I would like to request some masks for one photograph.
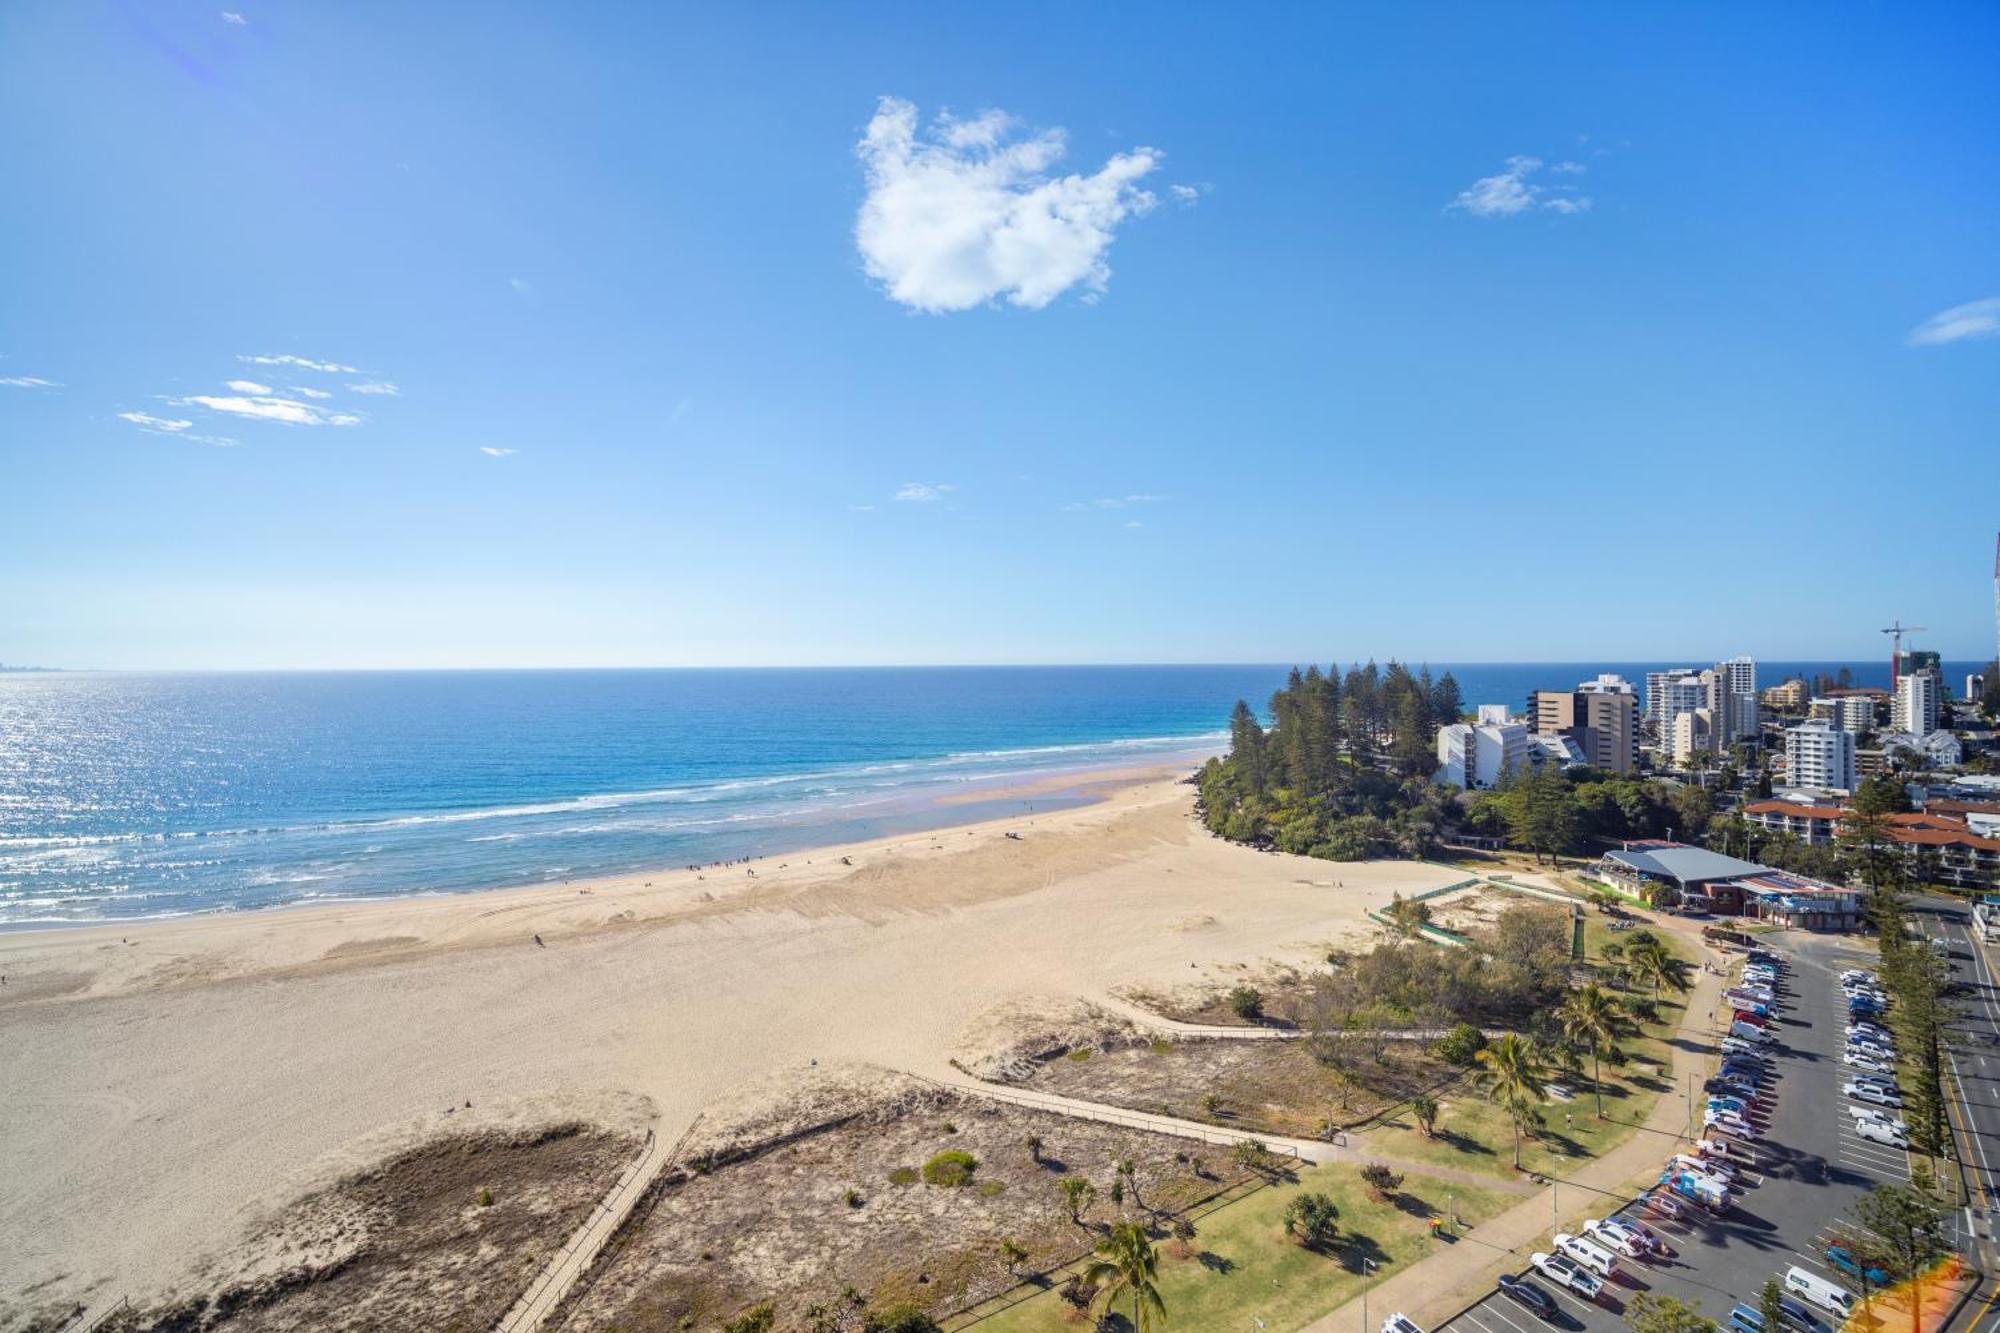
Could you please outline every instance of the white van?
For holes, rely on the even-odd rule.
[[[1855,1297],[1849,1290],[1797,1266],[1792,1266],[1787,1271],[1784,1282],[1785,1290],[1844,1318],[1850,1313]]]
[[[1765,1029],[1740,1021],[1732,1021],[1729,1031],[1731,1035],[1754,1043],[1765,1044],[1775,1040],[1774,1036]]]

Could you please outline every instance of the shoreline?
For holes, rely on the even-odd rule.
[[[327,907],[333,909],[570,887],[622,886],[635,879],[654,879],[758,865],[783,857],[809,857],[908,839],[929,833],[1013,818],[999,813],[960,813],[960,808],[1009,802],[1051,801],[1045,812],[1029,807],[1026,816],[1100,802],[1118,789],[1170,773],[1191,774],[1214,750],[1200,746],[1129,763],[979,777],[931,792],[884,796],[873,804],[887,809],[869,819],[852,819],[852,825],[895,825],[873,835],[791,843],[785,833],[812,837],[837,830],[813,819],[825,811],[806,811],[762,829],[769,849],[687,867],[686,863],[652,863],[568,879],[499,879],[480,885],[452,885],[301,899],[276,903],[228,903],[184,911],[86,919],[0,919],[0,950],[11,937],[121,927],[128,934],[174,923],[256,917]]]
[[[478,918],[516,914],[541,926],[533,934],[562,938],[731,910],[767,886],[803,889],[863,867],[865,857],[895,854],[924,839],[951,835],[971,838],[1033,827],[1037,818],[1104,805],[1124,793],[1158,784],[1179,785],[1187,774],[1178,762],[1055,773],[1005,788],[933,798],[925,804],[946,818],[939,822],[866,839],[800,847],[696,867],[672,866],[575,879],[466,889],[420,889],[404,893],[289,902],[265,907],[220,907],[203,912],[65,923],[0,924],[0,1011],[54,996],[34,983],[42,961],[23,963],[40,953],[96,952],[115,934],[128,949],[159,945],[229,945],[237,933],[269,947],[271,931],[350,928],[358,932],[430,925],[460,926],[454,919],[479,906]],[[293,959],[284,968],[401,956],[450,945],[449,938],[374,936],[409,940],[408,944]],[[951,819],[954,809],[999,800],[1025,800],[1054,798],[1048,809]],[[582,906],[620,909],[594,925],[575,919]],[[466,947],[499,942],[482,933],[459,942]],[[66,981],[55,994],[77,993]]]

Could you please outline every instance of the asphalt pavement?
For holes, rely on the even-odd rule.
[[[1781,1007],[1771,1072],[1752,1122],[1761,1132],[1748,1163],[1738,1165],[1739,1189],[1727,1214],[1713,1218],[1690,1208],[1684,1221],[1636,1211],[1629,1201],[1605,1200],[1611,1215],[1634,1215],[1666,1238],[1674,1252],[1658,1260],[1620,1259],[1619,1271],[1594,1300],[1586,1300],[1526,1266],[1518,1271],[1554,1297],[1561,1309],[1555,1326],[1573,1330],[1623,1330],[1625,1308],[1634,1294],[1649,1291],[1677,1297],[1727,1327],[1728,1311],[1739,1302],[1755,1305],[1765,1281],[1796,1265],[1858,1291],[1858,1284],[1828,1266],[1824,1252],[1854,1202],[1875,1185],[1909,1180],[1909,1154],[1858,1137],[1841,1086],[1846,1009],[1837,980],[1842,968],[1875,966],[1874,949],[1845,938],[1787,931],[1762,940],[1786,961],[1777,989]],[[1551,1325],[1497,1292],[1445,1325],[1456,1333],[1541,1333]],[[1979,1091],[1995,1137],[1985,1147],[2000,1164],[2000,1083]],[[1993,1046],[1986,1062],[2000,1079],[2000,1045]],[[1696,1085],[1688,1091],[1697,1119],[1705,1096]],[[1989,1008],[2000,1041],[2000,1011]],[[1828,1329],[1840,1321],[1819,1311]],[[1673,1149],[1662,1145],[1662,1169]]]

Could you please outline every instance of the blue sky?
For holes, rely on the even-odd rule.
[[[1879,626],[1900,615],[1950,658],[1993,652],[1991,552],[2000,512],[2000,9],[1889,6],[826,6],[50,3],[0,9],[0,661],[123,667],[1284,660],[1391,656],[1453,660],[1880,655]]]

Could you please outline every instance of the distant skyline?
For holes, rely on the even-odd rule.
[[[0,660],[72,669],[1283,662],[1379,649],[1408,661],[1664,661],[1691,640],[1774,660],[1887,660],[1879,628],[1900,617],[1949,661],[1992,658],[2000,419],[2000,10],[1978,3],[1881,10],[1400,7],[1128,12],[1044,5],[952,14],[921,6],[571,9],[29,2],[0,10],[0,179]]]

